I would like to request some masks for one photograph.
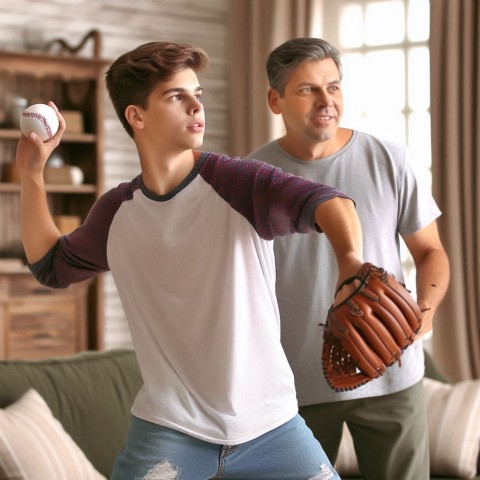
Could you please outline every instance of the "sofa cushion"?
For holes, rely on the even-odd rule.
[[[345,477],[349,478],[353,477],[357,477],[360,475],[359,468],[354,447],[353,439],[346,424],[344,424],[343,429],[342,438],[339,451],[337,457],[335,468],[342,478]]]
[[[425,378],[424,382],[428,416],[428,424],[430,447],[430,458],[432,474],[465,478],[474,478],[477,472],[477,462],[480,446],[480,380],[469,380],[452,384],[448,384]]]
[[[13,360],[0,361],[0,408],[4,408],[18,400],[30,388],[35,389],[45,401],[54,415],[97,470],[107,477],[110,476],[114,458],[123,445],[130,421],[130,409],[136,395],[143,383],[133,351],[124,349],[105,351],[87,351],[68,357],[37,361]]]
[[[458,478],[474,478],[477,472],[477,462],[479,457],[480,443],[480,380],[465,381],[454,384],[449,384],[428,378],[424,378],[424,386],[427,414],[430,456],[430,467],[432,476]],[[359,477],[359,469],[355,454],[352,437],[345,424],[339,452],[335,466],[342,477]]]
[[[65,431],[59,421],[55,419],[47,405],[40,395],[34,389],[30,389],[16,402],[0,412],[0,478],[20,480],[38,479],[63,480],[70,478],[80,480],[107,480],[104,476],[96,471],[80,449]]]

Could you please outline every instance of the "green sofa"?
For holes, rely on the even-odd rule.
[[[46,402],[53,413],[93,465],[95,469],[106,477],[110,476],[114,458],[123,446],[130,419],[130,409],[135,397],[143,382],[133,351],[117,349],[103,352],[93,351],[83,352],[70,357],[37,361],[0,361],[0,408],[4,408],[16,401],[30,388],[34,388]]]
[[[53,414],[60,422],[97,471],[108,479],[110,475],[114,458],[122,447],[128,429],[131,406],[138,391],[142,385],[142,379],[132,350],[122,350],[118,349],[103,352],[93,351],[83,352],[69,357],[38,361],[0,361],[0,408],[4,408],[14,403],[30,388],[34,388],[43,398]],[[426,360],[426,376],[446,382],[447,380],[436,369],[428,354]]]

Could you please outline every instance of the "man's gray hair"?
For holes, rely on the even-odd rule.
[[[281,96],[283,96],[287,82],[292,71],[301,64],[307,61],[313,61],[331,58],[336,65],[342,80],[342,66],[338,49],[326,41],[318,38],[297,38],[285,42],[273,50],[269,55],[266,66],[269,83],[271,88],[277,90]]]

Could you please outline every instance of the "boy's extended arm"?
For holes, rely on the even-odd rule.
[[[317,224],[326,235],[334,252],[337,262],[339,274],[337,286],[346,279],[356,274],[363,264],[363,241],[361,224],[352,200],[340,197],[335,197],[320,204],[315,211],[315,219]]]
[[[27,137],[22,135],[17,146],[16,159],[16,165],[20,177],[21,187],[21,232],[23,245],[28,262],[33,263],[41,259],[55,244],[61,236],[59,231],[55,225],[49,210],[43,176],[44,168],[47,160],[53,151],[59,144],[65,128],[65,122],[53,103],[48,103],[56,110],[59,121],[59,128],[57,133],[50,139],[44,142],[36,134],[32,133]]]

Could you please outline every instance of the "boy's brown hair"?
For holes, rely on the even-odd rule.
[[[196,72],[200,71],[208,66],[209,61],[207,53],[202,49],[188,44],[180,44],[168,42],[150,42],[140,46],[135,49],[120,56],[110,67],[106,74],[106,84],[109,95],[118,117],[128,134],[133,138],[133,130],[123,114],[129,105],[137,105],[144,109],[148,107],[148,98],[153,89],[160,83],[167,81],[176,73],[184,69],[190,68]]]

